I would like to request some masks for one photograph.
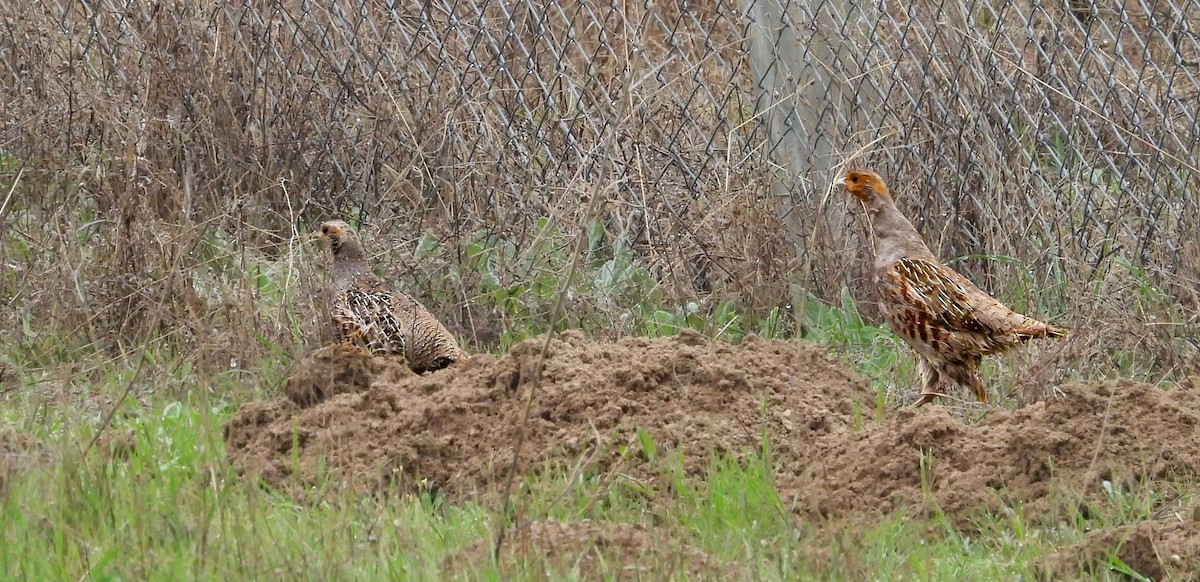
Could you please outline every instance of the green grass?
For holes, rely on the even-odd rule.
[[[475,561],[452,561],[465,547],[488,547],[495,536],[495,508],[392,495],[361,496],[329,486],[316,502],[302,502],[233,475],[225,462],[220,426],[241,402],[266,396],[259,387],[248,388],[236,370],[217,376],[153,374],[115,417],[110,434],[132,432],[137,444],[127,455],[111,455],[105,440],[86,452],[99,416],[79,402],[41,403],[36,395],[45,384],[26,384],[3,405],[5,424],[29,431],[45,441],[54,459],[13,472],[0,488],[0,576],[9,579],[151,580],[276,578],[291,579],[440,579],[450,575],[484,579],[573,578],[596,572],[581,569],[579,555],[492,565],[484,553]],[[569,471],[549,471],[528,483],[514,502],[524,519],[593,520],[649,527],[660,563],[646,564],[648,577],[687,577],[677,569],[681,547],[708,554],[727,577],[770,579],[1003,579],[1034,574],[1039,560],[1085,537],[1086,527],[1136,522],[1157,506],[1147,493],[1121,492],[1086,520],[1071,512],[1071,496],[1064,495],[1061,518],[1049,525],[1016,512],[981,519],[976,537],[961,533],[943,519],[915,520],[898,515],[873,526],[797,521],[775,489],[773,462],[768,446],[743,461],[714,458],[704,479],[684,478],[670,451],[657,447],[651,434],[641,433],[635,452],[662,465],[663,477],[674,481],[669,493],[654,493],[621,478],[569,477]],[[93,374],[87,393],[113,396],[123,391],[132,374],[115,367]],[[1119,564],[1095,574],[1118,579]],[[157,366],[179,369],[176,363],[160,357]],[[599,574],[619,576],[601,563]]]
[[[391,495],[364,496],[323,483],[317,502],[304,502],[236,476],[226,462],[221,426],[244,403],[274,396],[306,325],[294,309],[300,280],[288,261],[238,263],[217,232],[202,246],[208,270],[195,273],[198,287],[217,296],[231,274],[250,273],[241,288],[251,289],[262,317],[276,323],[275,336],[254,335],[258,363],[205,367],[177,354],[171,342],[113,358],[72,331],[37,325],[28,311],[0,351],[0,359],[18,372],[0,391],[0,427],[29,432],[46,443],[49,458],[0,476],[0,577],[7,579],[175,580],[180,579],[442,579],[449,576],[498,580],[625,576],[610,555],[594,570],[578,555],[492,564],[488,559],[456,560],[467,548],[488,548],[498,532],[497,507]],[[969,536],[940,518],[914,519],[898,514],[871,525],[852,522],[814,523],[797,519],[774,485],[774,461],[767,446],[742,462],[715,457],[702,479],[682,476],[672,452],[656,446],[653,435],[642,433],[634,451],[661,466],[665,493],[618,475],[576,475],[566,468],[551,468],[521,487],[512,504],[521,519],[635,524],[649,529],[655,548],[646,578],[686,577],[677,564],[682,549],[704,553],[720,568],[710,576],[741,579],[1007,579],[1033,576],[1040,561],[1085,538],[1088,528],[1138,522],[1157,506],[1153,491],[1119,492],[1084,519],[1070,491],[1063,493],[1056,519],[1012,513],[982,517]],[[565,235],[543,222],[535,246],[521,251],[506,241],[480,235],[466,246],[467,265],[487,304],[502,316],[498,350],[543,331],[568,327],[659,337],[690,328],[722,341],[739,341],[748,334],[789,339],[799,330],[870,380],[878,392],[873,407],[855,412],[856,427],[878,421],[893,402],[895,390],[908,390],[917,379],[911,353],[886,329],[865,322],[848,290],[834,306],[797,291],[790,306],[757,313],[735,300],[668,302],[647,270],[618,245],[602,244],[597,228],[589,230],[588,253],[574,292],[586,309],[572,309],[558,322],[550,318],[569,259]],[[106,435],[132,434],[137,446],[126,454],[112,454],[107,438],[88,448],[106,413],[120,402]],[[449,254],[432,238],[424,238],[414,251],[423,261]],[[452,290],[460,273],[433,270],[428,286]],[[1115,561],[1090,575],[1118,578],[1123,565]],[[1012,376],[991,363],[984,370],[988,382]],[[1163,299],[1146,283],[1146,308]]]

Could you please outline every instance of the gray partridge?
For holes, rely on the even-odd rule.
[[[402,355],[409,367],[418,373],[441,369],[469,357],[445,327],[415,299],[394,289],[370,271],[362,245],[347,223],[336,220],[321,223],[319,239],[331,251],[334,260],[332,284],[329,290],[329,307],[337,343],[363,346],[373,354]]]
[[[876,241],[874,273],[883,316],[890,328],[916,352],[924,390],[914,406],[927,404],[942,395],[939,390],[947,378],[969,388],[980,402],[987,402],[987,393],[978,374],[978,367],[983,356],[1000,353],[1034,338],[1057,338],[1065,336],[1069,330],[1051,325],[1015,312],[979,288],[965,277],[942,264],[930,251],[915,228],[898,210],[883,179],[872,171],[854,170],[845,173],[844,188],[862,203]]]

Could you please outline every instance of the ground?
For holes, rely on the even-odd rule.
[[[1190,383],[1163,389],[1131,381],[1068,383],[1015,410],[983,408],[966,418],[937,405],[914,410],[886,406],[868,383],[813,343],[749,338],[737,345],[710,341],[691,331],[668,338],[594,342],[570,331],[548,342],[541,337],[523,342],[502,358],[484,354],[442,371],[417,377],[395,362],[325,347],[300,362],[286,381],[284,397],[245,404],[223,427],[228,459],[241,478],[258,478],[305,504],[322,503],[331,490],[433,497],[440,503],[494,505],[509,491],[507,478],[531,389],[534,393],[515,485],[549,475],[589,481],[619,480],[635,490],[649,512],[688,484],[710,479],[717,459],[744,465],[765,460],[782,508],[798,530],[832,528],[867,531],[902,518],[941,526],[968,540],[992,534],[997,520],[1021,520],[1042,528],[1082,528],[1083,540],[1037,559],[1036,571],[1058,578],[1126,568],[1154,579],[1200,572],[1200,526],[1188,492],[1200,465],[1200,393]],[[551,563],[565,552],[575,573],[629,573],[651,544],[644,525],[515,520],[499,568],[511,567],[520,547]],[[698,549],[676,547],[673,560],[657,561],[653,573],[679,573],[668,565],[685,563],[699,575],[721,572],[720,562]],[[456,565],[485,563],[493,544],[480,539],[445,563]],[[1112,519],[1132,506],[1141,508],[1138,519]],[[827,550],[807,548],[809,557]]]

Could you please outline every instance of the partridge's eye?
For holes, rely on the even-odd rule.
[[[850,178],[851,181],[856,183],[857,182],[859,178],[856,176],[854,176]]]
[[[328,234],[329,228],[326,226],[325,226],[321,228],[323,234]]]

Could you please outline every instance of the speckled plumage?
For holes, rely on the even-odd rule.
[[[332,283],[328,293],[330,313],[336,339],[340,343],[362,346],[373,353],[403,356],[408,366],[418,373],[440,369],[469,357],[446,328],[415,299],[398,291],[370,272],[363,249],[355,234],[344,221],[328,221],[321,225],[320,238],[333,254],[334,262]]]
[[[845,174],[844,187],[864,205],[876,242],[874,270],[883,316],[890,328],[916,352],[924,386],[922,394],[915,406],[927,404],[940,395],[939,391],[947,378],[969,388],[981,402],[987,402],[987,393],[978,375],[978,367],[983,356],[999,353],[1035,338],[1063,338],[1069,331],[1015,312],[986,293],[960,274],[944,265],[932,254],[910,222],[899,212],[882,178],[874,172],[854,170]]]

